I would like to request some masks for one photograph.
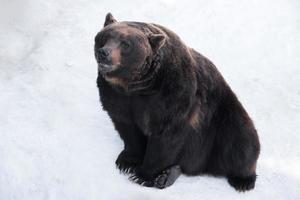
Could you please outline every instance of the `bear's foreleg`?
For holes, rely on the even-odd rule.
[[[116,130],[119,132],[120,136],[124,142],[124,149],[119,155],[116,161],[116,165],[122,172],[126,173],[130,173],[134,172],[137,166],[141,165],[144,155],[146,147],[146,138],[142,133],[136,126],[136,125],[129,123],[117,122],[113,120]]]
[[[179,132],[175,133],[167,133],[160,135],[151,135],[148,140],[147,147],[142,165],[139,167],[133,176],[131,176],[131,180],[141,185],[152,187],[156,187],[161,189],[172,185],[179,176],[181,172],[180,166],[178,166],[178,162],[180,152],[183,146],[183,140],[184,142],[183,134]]]

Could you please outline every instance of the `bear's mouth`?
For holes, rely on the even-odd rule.
[[[102,63],[98,62],[98,72],[99,72],[103,75],[105,75],[110,72],[114,71],[117,67],[118,66]]]

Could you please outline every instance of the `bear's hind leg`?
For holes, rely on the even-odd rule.
[[[180,166],[176,165],[175,165],[163,171],[155,178],[153,182],[154,182],[154,187],[161,189],[171,186],[181,174],[181,170]]]
[[[255,186],[256,176],[258,175],[254,174],[251,174],[253,175],[245,176],[246,177],[240,176],[228,176],[228,183],[238,191],[242,192],[253,189]]]
[[[250,165],[252,167],[247,167],[243,169],[245,170],[240,171],[237,173],[238,170],[236,168],[236,173],[232,173],[229,175],[227,175],[228,183],[238,191],[242,192],[253,189],[255,187],[256,177],[257,177],[256,172],[256,161],[254,164]]]

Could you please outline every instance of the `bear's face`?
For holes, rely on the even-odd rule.
[[[130,81],[132,78],[132,74],[137,71],[142,67],[146,60],[146,58],[151,56],[156,53],[163,44],[165,40],[165,36],[161,34],[157,34],[145,33],[141,30],[131,25],[127,22],[118,22],[114,19],[110,13],[106,17],[103,29],[96,35],[95,39],[95,43],[94,47],[95,57],[98,64],[98,70],[103,77],[108,81],[119,84],[123,82]]]
[[[142,32],[135,28],[130,27],[125,24],[120,23],[116,23],[103,28],[103,30],[97,34],[95,42],[95,56],[98,63],[99,71],[103,74],[119,69],[124,68],[123,73],[130,73],[130,71],[142,65],[145,61],[146,57],[151,55],[151,48],[147,40],[146,36]]]

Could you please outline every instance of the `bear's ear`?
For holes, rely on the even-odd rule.
[[[166,40],[166,39],[165,35],[161,34],[149,34],[148,37],[148,39],[154,53],[156,53],[164,44]]]
[[[104,27],[110,24],[117,22],[117,21],[113,16],[111,13],[108,13],[106,16],[105,20]]]

